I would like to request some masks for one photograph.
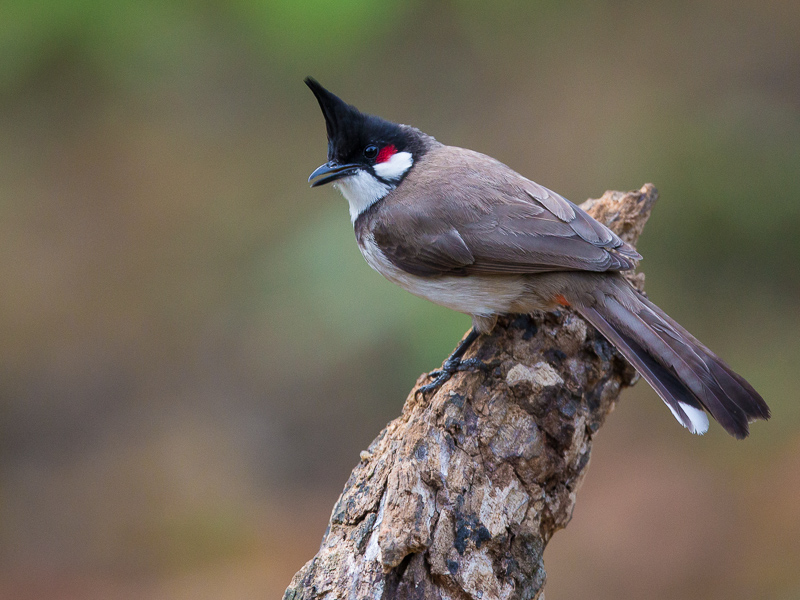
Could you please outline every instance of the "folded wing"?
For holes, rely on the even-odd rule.
[[[444,174],[440,168],[435,174],[439,181],[454,181],[453,185],[442,191],[441,185],[430,185],[418,180],[403,198],[397,198],[382,207],[380,222],[375,222],[371,228],[376,243],[395,266],[415,275],[528,274],[569,270],[601,272],[632,269],[640,257],[632,247],[565,198],[527,179],[489,157],[462,150],[465,156]],[[424,206],[419,203],[420,192],[427,189],[439,190],[438,195],[427,197]],[[486,171],[495,176],[491,181],[485,177]]]

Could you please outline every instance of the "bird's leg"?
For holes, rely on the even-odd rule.
[[[465,338],[461,341],[453,352],[443,364],[442,369],[432,371],[427,375],[430,377],[435,377],[434,381],[418,388],[417,393],[425,394],[430,391],[434,391],[444,383],[451,378],[454,373],[477,368],[485,368],[486,366],[483,362],[476,358],[462,360],[462,356],[471,345],[480,335],[473,326]]]

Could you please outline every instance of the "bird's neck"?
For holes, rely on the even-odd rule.
[[[348,202],[351,220],[354,224],[358,217],[372,206],[391,192],[395,188],[390,184],[379,180],[366,171],[360,171],[355,174],[339,181],[335,185]]]

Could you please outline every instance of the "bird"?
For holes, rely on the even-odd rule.
[[[634,268],[641,257],[635,249],[566,198],[530,180],[499,161],[478,152],[444,144],[416,128],[362,112],[308,77],[304,80],[317,99],[326,123],[328,160],[308,177],[312,187],[333,183],[347,201],[358,247],[369,266],[410,293],[472,317],[472,328],[435,375],[435,381],[420,388],[423,393],[437,388],[456,372],[476,366],[476,359],[462,359],[467,349],[480,335],[490,333],[501,315],[571,308],[588,321],[625,357],[658,394],[681,425],[696,434],[704,434],[709,426],[708,413],[737,440],[748,436],[750,422],[771,417],[768,405],[748,382],[627,281],[621,273]]]

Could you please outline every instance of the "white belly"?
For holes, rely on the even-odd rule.
[[[374,236],[370,235],[361,240],[365,243],[360,246],[362,254],[370,266],[388,279],[415,295],[435,303],[466,314],[484,316],[489,316],[514,312],[522,312],[520,305],[528,289],[525,276],[488,276],[472,275],[467,277],[453,276],[423,277],[410,274],[398,268],[389,261],[374,242]]]

